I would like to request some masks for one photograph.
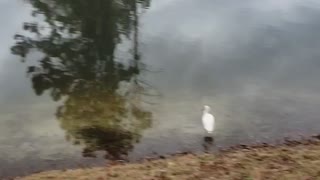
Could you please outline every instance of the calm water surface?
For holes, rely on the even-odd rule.
[[[320,21],[320,3],[316,0],[245,0],[241,1],[231,0],[222,1],[210,0],[92,0],[65,1],[57,0],[44,1],[36,0],[0,0],[1,41],[0,48],[0,177],[19,175],[41,170],[105,164],[106,160],[121,159],[137,160],[142,157],[158,154],[173,153],[177,151],[202,151],[207,148],[215,149],[240,143],[267,142],[274,142],[286,137],[294,137],[300,134],[308,136],[320,132],[320,50]],[[203,104],[211,105],[217,120],[215,142],[212,147],[204,146],[200,117]]]

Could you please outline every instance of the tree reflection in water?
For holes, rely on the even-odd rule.
[[[24,24],[24,30],[28,31],[28,35],[15,35],[16,43],[11,49],[13,54],[20,55],[24,61],[33,50],[41,51],[42,55],[36,66],[29,66],[27,71],[31,78],[34,90],[37,95],[41,95],[48,90],[55,101],[63,100],[64,104],[58,108],[56,115],[62,127],[66,132],[66,139],[76,144],[84,145],[83,156],[95,156],[95,151],[105,151],[107,159],[117,159],[131,151],[135,142],[139,141],[142,131],[151,126],[152,114],[145,107],[144,98],[153,89],[139,79],[145,67],[140,60],[141,56],[139,50],[139,19],[140,11],[149,6],[150,0],[79,0],[75,1],[69,0],[50,0],[46,1],[36,0],[27,0],[34,8],[33,16],[38,16],[44,20],[40,22],[28,22]],[[116,56],[116,50],[123,41],[131,43],[130,54],[124,63],[120,63]]]

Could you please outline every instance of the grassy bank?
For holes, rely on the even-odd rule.
[[[218,155],[207,154],[197,155],[190,154],[173,156],[167,159],[163,159],[147,161],[142,163],[114,165],[108,167],[87,169],[82,169],[62,171],[53,171],[45,172],[17,179],[26,180],[55,179],[59,180],[63,179],[78,180],[90,179],[105,180],[149,180],[153,179],[172,180],[179,180],[188,179],[192,180],[199,179],[214,179],[218,180],[227,179],[249,179],[266,179],[283,180],[281,179],[295,180],[320,179],[320,144],[319,140],[300,142],[290,142],[286,145],[282,145],[274,147],[270,146],[248,147],[244,146],[226,151]]]

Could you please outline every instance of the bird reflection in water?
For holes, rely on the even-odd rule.
[[[214,142],[214,138],[210,136],[206,136],[203,138],[203,142],[204,152],[211,152],[209,151],[213,150]]]

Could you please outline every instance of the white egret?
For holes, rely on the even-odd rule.
[[[209,106],[205,105],[204,108],[202,116],[202,121],[204,129],[210,134],[212,134],[214,130],[215,124],[215,117],[211,114],[210,113],[211,108]]]

